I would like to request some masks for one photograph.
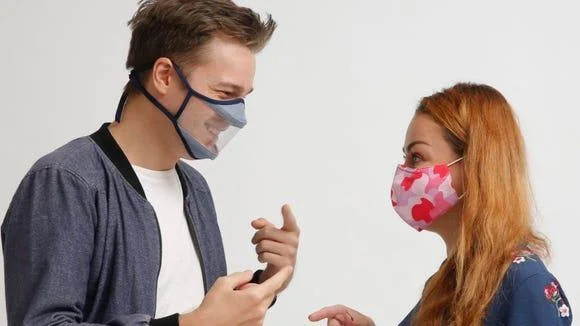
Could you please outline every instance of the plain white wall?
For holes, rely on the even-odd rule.
[[[259,56],[255,92],[248,100],[250,122],[218,160],[192,163],[205,174],[213,190],[231,271],[259,267],[249,241],[253,233],[249,223],[254,217],[267,216],[280,223],[279,207],[285,202],[292,203],[303,231],[299,261],[294,281],[267,316],[266,325],[308,325],[306,315],[322,306],[337,303],[349,304],[374,317],[378,325],[392,325],[401,320],[416,302],[423,284],[444,258],[444,244],[433,234],[415,232],[399,220],[390,206],[388,195],[395,164],[400,161],[404,132],[419,98],[461,80],[489,83],[504,93],[519,115],[528,146],[532,178],[539,211],[538,228],[551,239],[555,257],[549,266],[564,286],[574,308],[580,309],[578,185],[580,181],[578,145],[580,139],[578,94],[580,85],[578,1],[374,1],[245,0],[237,2],[274,15],[280,26],[267,49]],[[0,0],[1,127],[0,212],[2,218],[21,178],[37,158],[73,138],[86,135],[113,118],[118,98],[128,75],[123,66],[130,38],[126,23],[137,6],[134,1]],[[0,300],[0,324],[5,324],[4,298]]]

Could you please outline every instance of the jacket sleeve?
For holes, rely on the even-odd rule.
[[[87,303],[88,281],[93,250],[96,218],[96,192],[80,177],[69,171],[57,168],[45,168],[32,171],[23,179],[14,196],[1,227],[2,244],[4,256],[7,316],[9,325],[97,325],[84,323]],[[105,325],[149,325],[152,317],[144,314],[115,316]]]
[[[509,316],[508,325],[572,325],[572,311],[568,300],[558,281],[550,273],[538,273],[527,278],[518,285],[514,290]]]

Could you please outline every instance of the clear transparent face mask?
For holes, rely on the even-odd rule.
[[[245,101],[241,98],[230,100],[216,100],[208,97],[196,91],[192,88],[179,67],[173,62],[174,68],[186,89],[187,93],[180,107],[174,115],[147,91],[141,82],[139,71],[133,70],[130,75],[131,82],[137,88],[163,113],[171,120],[189,156],[194,159],[215,159],[224,148],[247,123],[245,112]],[[119,104],[116,115],[116,120],[120,122],[121,114],[128,93],[124,93]],[[187,107],[191,99],[194,104]]]
[[[243,102],[227,104],[218,104],[214,102],[209,102],[195,97],[190,108],[183,110],[177,117],[177,122],[178,132],[183,141],[192,147],[192,152],[197,151],[204,152],[209,158],[216,157],[230,142],[246,124],[245,117],[245,107]],[[203,118],[197,115],[201,110],[204,113]],[[188,153],[191,155],[196,153]]]

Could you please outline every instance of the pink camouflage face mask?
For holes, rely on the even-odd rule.
[[[448,164],[441,164],[430,167],[420,168],[417,169],[398,165],[395,174],[391,191],[391,201],[395,210],[404,221],[416,230],[421,231],[431,224],[438,218],[443,215],[457,203],[460,198],[455,190],[452,186],[452,180],[449,167],[464,159],[462,157]]]

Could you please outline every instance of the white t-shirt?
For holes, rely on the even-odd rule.
[[[195,249],[184,212],[184,199],[180,181],[176,170],[156,171],[133,165],[134,170],[142,186],[148,200],[154,208],[159,224],[162,242],[162,257],[160,273],[158,277],[155,318],[161,318],[176,313],[186,313],[192,311],[200,304],[204,297],[204,285],[200,262]]]

